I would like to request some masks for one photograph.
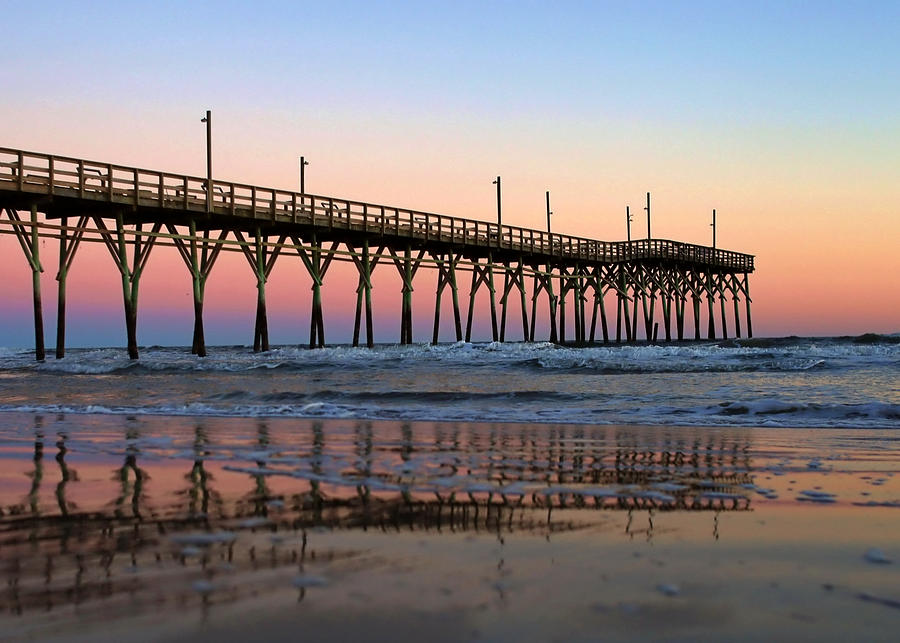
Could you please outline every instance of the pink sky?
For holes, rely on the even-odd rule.
[[[205,173],[204,110],[213,109],[216,178],[296,190],[298,156],[308,157],[307,191],[485,220],[495,220],[494,176],[502,175],[504,224],[544,228],[544,191],[551,190],[554,231],[607,240],[623,240],[625,205],[635,212],[634,236],[643,235],[643,194],[653,193],[653,237],[709,244],[711,209],[717,208],[718,246],[757,255],[757,272],[750,277],[756,336],[892,333],[900,331],[900,181],[900,83],[895,82],[897,8],[888,2],[863,12],[839,5],[810,9],[789,3],[773,3],[766,11],[719,4],[676,8],[666,2],[635,6],[573,3],[510,9],[505,3],[443,6],[265,6],[251,13],[228,6],[214,13],[177,3],[150,13],[127,5],[102,11],[59,4],[51,9],[17,6],[5,17],[15,24],[0,77],[16,89],[0,105],[0,145],[201,176]],[[80,250],[69,281],[70,343],[124,343],[119,277],[102,247]],[[189,343],[191,322],[190,281],[173,249],[156,250],[142,284],[139,337],[141,343]],[[216,268],[207,288],[207,326],[210,343],[248,343],[252,337],[255,280],[241,257],[229,256]],[[3,235],[0,240],[0,347],[31,344],[30,273],[15,239]],[[308,339],[309,281],[297,259],[280,259],[269,285],[270,324],[274,343],[302,343]],[[340,266],[326,279],[325,310],[329,341],[348,341],[356,278],[349,266]],[[394,342],[399,336],[399,278],[387,264],[376,271],[376,338]],[[416,340],[429,339],[435,275],[424,273],[415,292]],[[48,345],[53,331],[55,249],[48,241],[44,289]],[[76,82],[68,60],[92,71]],[[487,339],[483,314],[478,338]]]

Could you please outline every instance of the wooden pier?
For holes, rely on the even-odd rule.
[[[298,256],[312,281],[309,347],[325,346],[322,288],[332,261],[353,262],[358,272],[353,346],[360,345],[363,323],[366,346],[374,346],[372,318],[372,274],[377,265],[394,266],[402,279],[399,339],[401,344],[413,343],[412,291],[420,267],[437,275],[432,343],[438,343],[442,298],[450,289],[456,341],[471,341],[476,297],[481,288],[488,293],[492,340],[505,341],[509,306],[518,298],[524,339],[534,341],[539,299],[548,301],[550,341],[562,343],[622,342],[728,338],[727,298],[732,300],[733,337],[742,337],[741,300],[747,337],[752,337],[748,275],[755,269],[753,255],[662,239],[609,242],[389,206],[11,149],[0,147],[0,233],[17,237],[33,275],[35,351],[38,360],[45,359],[40,278],[45,266],[40,255],[42,239],[55,239],[58,247],[58,309],[56,358],[65,356],[66,279],[81,242],[104,243],[121,275],[129,357],[138,358],[137,323],[139,283],[150,253],[157,246],[175,248],[183,260],[193,284],[194,322],[192,353],[206,355],[203,327],[204,287],[222,251],[242,252],[257,283],[254,351],[269,350],[265,285],[279,257]],[[469,294],[465,328],[459,300]],[[458,277],[469,273],[471,281],[466,294]],[[567,298],[572,298],[573,320],[566,320]],[[684,330],[687,317],[693,321],[693,332]]]

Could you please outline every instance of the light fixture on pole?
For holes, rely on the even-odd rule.
[[[201,122],[206,123],[207,153],[207,183],[206,190],[207,212],[212,212],[212,197],[213,191],[212,168],[212,148],[211,111],[207,109],[205,117],[201,119]]]
[[[498,228],[502,226],[501,203],[501,177],[497,176],[496,180],[492,182],[497,186],[497,218]]]
[[[300,159],[300,193],[305,195],[305,166],[309,165],[309,162],[305,160],[305,157],[301,156]]]
[[[648,240],[651,239],[651,227],[650,192],[647,192],[646,197],[646,201],[647,205],[644,209],[646,210],[647,214],[647,236]]]
[[[546,205],[547,225],[548,235],[551,231],[551,220],[550,218],[553,213],[550,208],[550,192],[546,190]]]

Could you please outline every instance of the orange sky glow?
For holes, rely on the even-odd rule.
[[[62,9],[55,20],[23,8],[21,38],[66,34],[62,41],[17,62],[18,46],[0,74],[6,85],[22,87],[0,104],[0,145],[200,176],[205,173],[205,131],[199,117],[213,109],[215,178],[298,190],[298,156],[307,157],[307,192],[495,221],[494,176],[503,176],[503,223],[544,229],[544,190],[552,192],[553,231],[613,241],[625,238],[625,205],[634,212],[633,237],[645,237],[644,193],[653,192],[653,237],[709,245],[711,209],[718,210],[718,247],[754,254],[758,270],[750,278],[755,336],[900,333],[900,111],[900,83],[895,83],[898,45],[883,27],[893,15],[863,17],[830,6],[812,17],[797,8],[750,12],[713,5],[699,24],[651,2],[649,24],[638,9],[572,3],[557,11],[535,5],[509,17],[500,2],[490,7],[481,26],[467,22],[465,7],[436,9],[330,10],[306,7],[295,17],[269,7],[253,18],[228,8],[192,43],[178,20],[167,22],[169,37],[160,41],[155,17],[133,23],[126,8],[108,23]],[[104,247],[87,245],[78,252],[69,279],[69,336],[71,345],[124,344],[120,279]],[[155,249],[141,284],[139,338],[142,344],[189,344],[192,320],[190,278],[173,247]],[[206,324],[209,343],[249,343],[252,339],[256,282],[242,256],[228,254],[216,265],[206,289]],[[268,286],[271,339],[276,344],[303,344],[309,339],[310,281],[297,257],[281,257]],[[13,236],[0,235],[0,347],[31,344],[31,272]],[[356,275],[352,265],[340,264],[324,280],[326,328],[328,341],[347,342],[352,330]],[[375,272],[376,341],[398,341],[400,281],[393,265],[383,264]],[[435,274],[430,271],[419,274],[414,295],[415,341],[430,340]],[[74,50],[94,69],[109,68],[110,81],[75,85],[58,62]],[[54,329],[56,247],[46,241],[42,282],[48,338]],[[285,24],[306,24],[311,38],[289,46],[278,39],[290,31]],[[380,27],[408,35],[389,43],[364,37]],[[338,23],[350,44],[341,49],[322,34]],[[481,295],[476,339],[489,339]],[[520,339],[518,304],[511,307],[511,338]],[[442,338],[451,340],[452,315],[445,305]],[[46,85],[14,75],[27,61],[29,76],[43,75]],[[538,328],[546,328],[546,303],[541,301]],[[786,40],[801,22],[808,35]],[[236,30],[231,44],[220,35],[225,27]],[[639,35],[649,50],[634,52]],[[481,37],[498,27],[497,41]]]

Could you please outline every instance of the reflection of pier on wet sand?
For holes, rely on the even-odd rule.
[[[724,441],[720,435],[679,443],[636,443],[627,432],[609,442],[588,437],[576,427],[537,432],[533,428],[438,427],[429,435],[404,424],[395,439],[384,439],[365,421],[335,437],[318,422],[309,422],[308,431],[272,434],[263,420],[242,444],[216,443],[201,420],[190,439],[164,450],[142,441],[140,428],[131,426],[96,489],[108,498],[85,510],[69,499],[70,492],[86,482],[69,460],[79,457],[78,446],[64,431],[53,434],[40,418],[35,428],[29,491],[25,499],[0,495],[0,560],[6,584],[0,595],[0,611],[13,615],[62,607],[136,609],[171,601],[176,605],[230,601],[273,589],[271,574],[292,574],[302,597],[307,588],[305,569],[325,562],[352,567],[378,564],[372,554],[333,547],[331,534],[344,530],[361,534],[426,532],[447,539],[459,534],[550,536],[603,526],[605,511],[629,511],[628,531],[639,515],[646,515],[651,538],[655,513],[744,511],[750,508],[751,466],[747,443]],[[40,492],[51,476],[57,479],[51,505]],[[46,463],[55,447],[55,471]],[[717,530],[717,520],[710,517],[709,530]]]

